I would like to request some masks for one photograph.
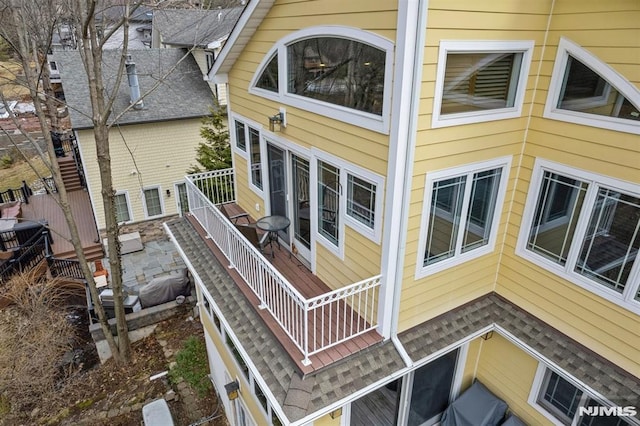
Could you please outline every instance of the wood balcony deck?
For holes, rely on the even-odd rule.
[[[232,267],[228,272],[231,277],[262,319],[303,374],[308,374],[316,372],[357,352],[378,343],[382,342],[383,338],[375,330],[371,330],[342,343],[338,344],[309,357],[312,364],[308,365],[302,364],[303,355],[276,321],[267,310],[258,308],[260,301],[243,279]],[[289,255],[287,247],[275,248],[275,256],[264,256],[304,297],[310,298],[330,292],[330,288],[293,256]],[[228,265],[228,260],[211,239],[206,238],[206,232],[195,218],[189,214],[185,217],[191,223],[222,265]],[[320,334],[324,331],[326,333],[332,321],[330,312],[325,312],[324,329],[309,330],[309,334]],[[229,213],[236,214],[243,210],[234,205]],[[354,312],[353,317],[360,320]]]
[[[29,204],[22,203],[22,220],[32,220],[37,221],[46,220],[51,231],[53,240],[52,249],[54,257],[75,259],[75,251],[70,239],[70,232],[61,208],[51,194],[39,194],[29,197]],[[82,246],[89,261],[103,258],[104,254],[95,222],[89,196],[86,191],[73,191],[68,193],[69,202],[80,236]]]

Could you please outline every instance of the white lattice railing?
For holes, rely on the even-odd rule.
[[[235,227],[217,208],[215,204],[236,202],[233,169],[227,169],[187,176],[186,184],[189,203],[189,210],[228,259],[230,266],[234,268],[260,300],[260,308],[267,309],[304,356],[303,364],[310,364],[310,356],[373,329],[377,326],[376,310],[380,276],[370,278],[307,300]]]

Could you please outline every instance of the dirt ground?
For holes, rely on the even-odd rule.
[[[191,318],[192,309],[186,309],[181,315],[159,323],[152,335],[133,344],[133,361],[124,368],[118,368],[112,359],[101,365],[97,363],[93,367],[79,371],[59,390],[65,404],[52,406],[48,401],[42,401],[29,413],[23,413],[22,418],[0,419],[0,425],[30,424],[124,426],[142,425],[142,406],[146,403],[166,396],[172,389],[177,396],[176,400],[168,402],[176,426],[199,424],[221,426],[229,426],[222,407],[218,408],[222,416],[204,423],[196,423],[213,413],[219,403],[212,389],[206,396],[199,399],[186,383],[179,385],[173,385],[165,378],[149,381],[150,376],[166,371],[187,338],[192,335],[204,340],[202,327],[199,320]],[[88,364],[97,361],[97,355],[89,353],[83,357]],[[192,396],[184,399],[185,392]]]

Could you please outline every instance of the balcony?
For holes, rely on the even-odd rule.
[[[279,340],[303,372],[311,372],[383,340],[376,332],[380,274],[355,283],[333,283],[334,291],[288,253],[285,246],[280,250],[276,249],[277,256],[264,255],[240,233],[236,227],[216,206],[223,204],[236,205],[233,169],[229,169],[188,176],[186,183],[191,218],[203,238],[214,243],[213,251],[221,263],[228,265],[231,270],[230,275],[238,277],[238,286],[249,290],[248,298],[256,301],[257,309],[262,316],[268,315],[267,325],[275,322],[277,330],[272,329],[276,337],[286,336]]]

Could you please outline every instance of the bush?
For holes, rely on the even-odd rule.
[[[12,166],[14,162],[13,158],[8,154],[3,155],[5,156],[0,157],[0,169],[6,169]]]
[[[204,397],[211,388],[211,384],[208,375],[208,363],[206,349],[204,342],[194,336],[190,336],[185,342],[183,348],[176,354],[176,365],[169,373],[169,377],[172,383],[176,384],[180,378],[184,379],[198,394],[200,397]]]

